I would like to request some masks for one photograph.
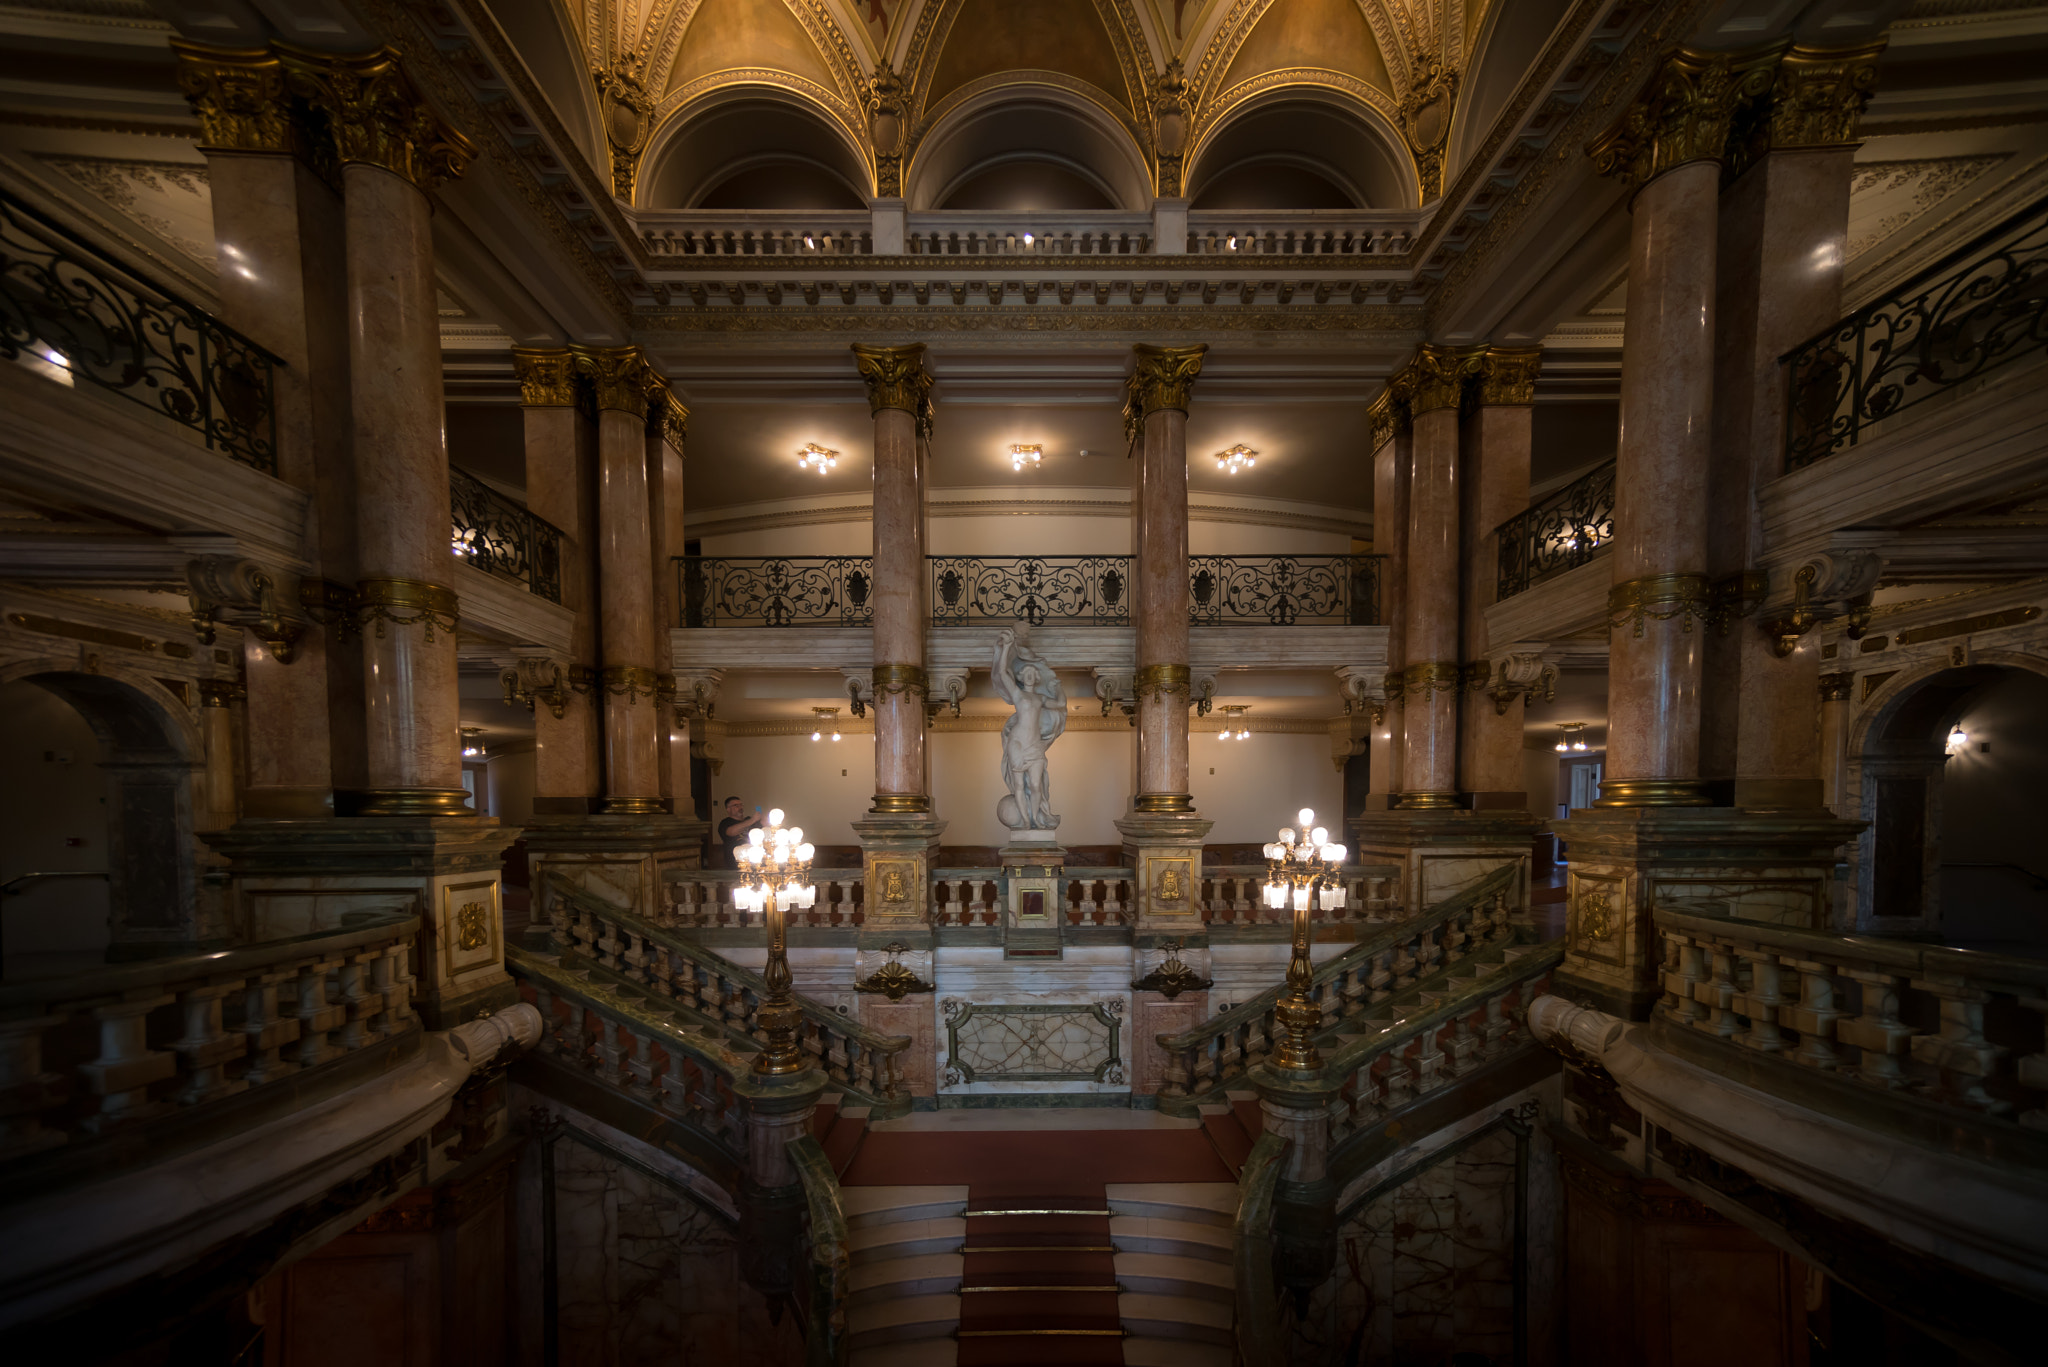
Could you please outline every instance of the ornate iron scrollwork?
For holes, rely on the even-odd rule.
[[[1191,556],[1189,563],[1190,621],[1206,626],[1234,622],[1259,622],[1282,626],[1306,623],[1337,625],[1377,625],[1381,557],[1366,555],[1307,555],[1299,556]]]
[[[463,471],[450,468],[452,547],[454,554],[479,569],[524,584],[534,595],[559,604],[562,600],[561,573],[561,531]]]
[[[1505,600],[1556,574],[1591,561],[1614,537],[1615,463],[1610,461],[1587,475],[1555,492],[1498,528],[1497,598]]]
[[[1015,557],[931,557],[932,619],[936,624],[981,621],[1020,621],[1037,627],[1053,620],[1102,624],[1129,623],[1129,557],[1081,556],[1019,556]]]
[[[683,626],[725,626],[870,625],[873,617],[874,562],[871,556],[812,557],[678,558]]]

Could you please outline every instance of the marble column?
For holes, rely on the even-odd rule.
[[[1459,785],[1475,810],[1528,808],[1523,766],[1524,710],[1529,687],[1496,658],[1507,643],[1488,640],[1485,610],[1496,601],[1498,582],[1498,526],[1527,509],[1535,379],[1541,360],[1540,348],[1489,348],[1479,360],[1474,409],[1466,421],[1461,519],[1463,524],[1462,654],[1466,689],[1460,718]]]
[[[1460,409],[1465,383],[1477,359],[1470,353],[1424,345],[1409,369],[1412,452],[1408,513],[1407,568],[1403,611],[1406,664],[1404,672],[1405,728],[1402,792],[1397,805],[1406,811],[1457,807],[1456,762],[1459,694],[1460,470]]]
[[[1848,672],[1833,672],[1820,675],[1818,681],[1820,709],[1819,741],[1824,805],[1838,816],[1854,816],[1845,810],[1849,734],[1851,724],[1854,675]]]
[[[217,253],[219,317],[284,360],[273,372],[276,475],[313,495],[305,558],[320,575],[351,584],[356,580],[353,459],[349,444],[349,378],[342,201],[300,157],[289,114],[284,63],[273,52],[218,49],[174,39],[181,86],[201,121]],[[297,584],[287,582],[292,600],[282,605],[298,634],[289,664],[279,661],[251,635],[245,649],[247,814],[255,818],[331,815],[334,787],[363,787],[360,642],[299,613]]]
[[[293,51],[284,51],[292,91],[324,115],[343,177],[346,243],[346,289],[358,560],[357,598],[363,639],[367,785],[353,796],[356,813],[368,816],[467,815],[461,772],[456,654],[457,597],[452,588],[451,526],[429,192],[464,169],[474,150],[419,97],[390,48],[353,58]]]
[[[931,378],[924,366],[923,344],[900,347],[854,346],[853,351],[869,397],[874,423],[873,482],[873,707],[875,714],[875,792],[871,812],[883,815],[929,813],[925,735],[927,594],[926,531],[924,512],[927,447],[931,422]]]
[[[1787,368],[1779,357],[1839,320],[1857,122],[1875,84],[1880,42],[1851,49],[1822,50],[1795,46],[1780,61],[1757,136],[1746,145],[1749,163],[1721,193],[1717,254],[1712,463],[1709,478],[1708,568],[1724,598],[1760,610],[1757,623],[1742,622],[1707,637],[1702,712],[1702,772],[1717,802],[1759,810],[1812,810],[1822,806],[1824,784],[1814,704],[1822,667],[1816,633],[1780,632],[1800,564],[1772,563],[1755,510],[1760,490],[1783,473]],[[1868,575],[1830,576],[1821,591],[1860,592],[1877,573],[1874,558]],[[1815,602],[1815,616],[1842,609],[1840,602]]]
[[[239,807],[238,776],[240,767],[237,754],[234,704],[242,692],[232,682],[203,680],[198,684],[200,726],[205,767],[194,812],[194,832],[224,830],[234,825]]]
[[[1402,790],[1404,710],[1403,675],[1407,660],[1405,641],[1405,599],[1410,469],[1412,462],[1412,432],[1404,381],[1399,387],[1392,378],[1370,408],[1373,452],[1373,553],[1381,557],[1379,622],[1388,628],[1387,665],[1382,700],[1375,705],[1370,746],[1368,811],[1384,811],[1395,805]]]
[[[687,733],[680,729],[670,632],[680,624],[676,557],[682,555],[685,540],[684,465],[688,410],[668,387],[653,396],[646,443],[651,532],[651,569],[654,592],[655,662],[659,705],[656,712],[657,762],[662,798],[667,809],[680,817],[697,818],[690,798]]]
[[[531,705],[535,723],[535,815],[586,815],[595,809],[601,793],[600,731],[593,685],[598,665],[592,548],[595,541],[594,458],[589,423],[579,405],[573,354],[566,348],[513,348],[513,362],[522,390],[527,509],[564,533],[560,572],[563,606],[576,614],[567,656],[539,655],[519,658],[511,693]]]
[[[646,816],[662,811],[658,761],[652,528],[647,481],[647,422],[650,391],[666,392],[638,347],[576,349],[577,368],[589,380],[598,412],[597,555],[599,578],[599,624],[605,777],[602,813]]]

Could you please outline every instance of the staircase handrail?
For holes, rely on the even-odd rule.
[[[550,871],[544,880],[549,892],[591,916],[604,918],[642,940],[744,989],[758,1001],[770,995],[766,981],[758,974],[631,911],[619,908],[575,885],[558,872]],[[823,1035],[838,1035],[858,1045],[864,1052],[890,1061],[886,1071],[892,1078],[899,1072],[894,1061],[912,1046],[911,1036],[884,1034],[799,993],[793,993],[806,1021]],[[884,1089],[886,1100],[896,1100],[893,1085]]]
[[[849,1260],[849,1233],[843,1211],[838,1182],[831,1163],[818,1141],[808,1134],[789,1140],[785,1148],[802,1184],[808,1214],[811,1282],[805,1339],[805,1367],[842,1367],[848,1358],[847,1313]]]
[[[1510,864],[1492,871],[1469,887],[1449,897],[1417,917],[1392,923],[1314,968],[1313,987],[1321,989],[1378,955],[1477,906],[1482,901],[1514,886],[1521,874],[1518,865]],[[1284,982],[1180,1034],[1157,1036],[1159,1044],[1170,1053],[1191,1048],[1269,1014],[1289,989]]]
[[[1291,1141],[1270,1131],[1261,1134],[1253,1145],[1240,1172],[1240,1203],[1233,1227],[1235,1301],[1234,1332],[1239,1362],[1246,1367],[1281,1367],[1285,1360],[1279,1324],[1280,1311],[1273,1259],[1277,1190]]]

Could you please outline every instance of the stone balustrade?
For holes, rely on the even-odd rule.
[[[1323,1028],[1365,1016],[1379,1003],[1457,965],[1486,948],[1505,946],[1512,936],[1519,868],[1507,865],[1416,918],[1388,926],[1315,968],[1312,993],[1323,1011]],[[1157,1037],[1167,1056],[1160,1096],[1163,1109],[1185,1110],[1196,1099],[1222,1090],[1272,1053],[1282,1032],[1274,1012],[1287,990],[1284,982],[1188,1031]]]
[[[1527,1007],[1548,989],[1551,973],[1563,961],[1563,940],[1544,945],[1508,947],[1498,968],[1475,966],[1468,974],[1454,974],[1444,991],[1422,993],[1423,1009],[1369,1024],[1364,1035],[1349,1035],[1326,1063],[1326,1075],[1339,1084],[1331,1114],[1333,1146],[1416,1100],[1500,1058],[1531,1039],[1526,1019]]]
[[[73,1145],[198,1110],[335,1063],[380,1042],[421,1029],[413,1007],[412,951],[421,921],[412,913],[365,919],[347,928],[222,952],[187,955],[0,987],[0,1160]]]
[[[731,898],[739,875],[732,870],[680,869],[667,871],[664,878],[664,900],[653,919],[659,926],[692,929],[761,927],[761,915],[741,913]],[[859,869],[813,871],[817,897],[813,907],[785,910],[786,924],[792,927],[851,929],[861,923],[863,886]]]
[[[1292,925],[1292,910],[1265,907],[1260,890],[1268,877],[1265,864],[1249,865],[1204,865],[1201,898],[1203,920],[1211,926]],[[1317,920],[1330,924],[1381,924],[1402,914],[1399,899],[1400,870],[1394,866],[1352,865],[1340,871],[1346,891],[1346,906],[1338,910],[1316,912]]]
[[[1727,1045],[1888,1093],[2035,1129],[2048,1129],[2048,1050],[2044,1050],[2044,1023],[2048,1023],[2048,962],[1897,940],[1840,935],[1661,909],[1653,913],[1663,947],[1661,1020]]]
[[[575,970],[593,967],[646,990],[651,1014],[680,1009],[760,1046],[767,1043],[757,1015],[769,992],[761,976],[634,914],[614,908],[556,875],[549,878],[548,914],[555,946]],[[836,1087],[875,1105],[909,1107],[903,1084],[903,1058],[911,1038],[878,1033],[800,994],[797,999],[803,1015],[798,1044]]]
[[[1416,223],[1413,212],[1359,213],[1351,210],[1258,212],[1199,210],[1188,213],[1188,255],[1363,255],[1381,256],[1405,254],[1413,244]]]

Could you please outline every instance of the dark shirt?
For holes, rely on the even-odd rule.
[[[725,818],[718,824],[718,833],[723,849],[723,867],[737,869],[736,851],[739,846],[747,842],[746,829],[735,829],[747,826],[748,820],[745,816],[737,818]]]

